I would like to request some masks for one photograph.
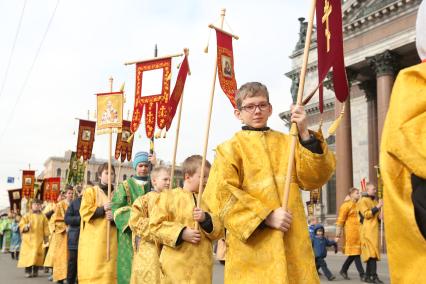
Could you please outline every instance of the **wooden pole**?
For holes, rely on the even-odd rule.
[[[117,174],[116,178],[116,182],[115,187],[118,188],[120,175],[122,164],[121,160],[119,160],[118,174]]]
[[[302,105],[302,101],[306,74],[308,61],[313,27],[313,23],[315,12],[316,0],[312,0],[310,9],[308,25],[303,58],[302,68],[301,70],[299,86],[297,98],[297,104],[298,106]],[[296,143],[298,138],[298,132],[296,123],[292,123],[290,133],[290,147],[287,172],[285,181],[284,190],[283,201],[282,206],[284,210],[288,210],[288,205],[290,186],[294,160]]]
[[[112,150],[112,130],[111,128],[108,134],[109,135],[108,160],[108,201],[111,202],[111,186],[112,182],[111,178],[112,166],[111,156]],[[110,230],[111,224],[109,220],[107,223],[107,251],[106,260],[109,261],[110,259]],[[112,77],[109,79],[110,83],[110,92],[112,92],[113,86],[113,79]]]
[[[175,136],[174,148],[172,158],[171,178],[170,181],[169,189],[172,189],[173,187],[174,174],[175,170],[176,158],[178,144],[180,128],[181,121],[181,117],[183,105],[184,92],[182,92],[181,98],[179,104],[179,108],[177,120],[176,137]],[[184,51],[186,56],[188,57],[189,51],[190,50],[186,49]]]
[[[217,73],[217,59],[215,58],[213,78],[211,88],[210,100],[209,105],[208,116],[207,120],[205,137],[204,142],[203,156],[201,168],[199,187],[198,195],[197,200],[197,207],[200,208],[201,204],[201,200],[203,191],[203,187],[205,171],[206,158],[207,152],[209,135],[210,125],[212,113],[214,96],[215,88]],[[223,25],[226,11],[227,10],[223,8],[221,11],[220,28],[223,29]],[[196,227],[198,230],[198,222],[196,222]]]

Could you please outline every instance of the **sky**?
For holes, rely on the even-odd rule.
[[[88,119],[88,110],[93,121],[96,108],[96,93],[109,92],[109,78],[114,77],[114,90],[118,90],[121,84],[125,82],[126,103],[124,109],[124,118],[133,111],[135,76],[135,65],[125,66],[124,62],[152,58],[157,43],[159,56],[180,53],[186,47],[190,49],[189,60],[192,75],[186,79],[177,161],[181,162],[189,155],[202,153],[216,53],[215,33],[211,32],[208,55],[203,52],[209,37],[208,23],[219,23],[221,8],[226,8],[225,29],[239,36],[239,40],[233,42],[235,71],[238,86],[249,81],[260,81],[268,87],[273,110],[268,126],[276,130],[287,131],[278,114],[289,109],[291,102],[290,88],[291,82],[284,74],[291,70],[291,54],[298,39],[299,23],[297,19],[307,15],[310,1],[270,0],[261,2],[252,0],[214,1],[187,0],[171,1],[125,0],[121,1],[103,0],[43,1],[16,0],[0,2],[0,209],[8,206],[7,189],[21,187],[21,170],[31,167],[38,176],[43,170],[45,161],[51,156],[63,156],[66,150],[76,150],[78,122],[75,118]],[[213,160],[213,149],[240,129],[241,123],[234,117],[232,107],[217,82],[214,101],[208,148],[208,159]],[[166,139],[156,140],[155,148],[158,158],[171,162],[176,125],[174,121]],[[95,138],[93,153],[97,158],[107,159],[108,155],[108,135],[100,135]],[[136,135],[133,152],[148,150],[149,144],[142,124]],[[173,58],[172,83],[173,88],[181,58]],[[6,184],[7,176],[15,177],[15,184]]]

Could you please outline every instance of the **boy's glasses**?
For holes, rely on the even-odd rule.
[[[269,103],[260,103],[262,104],[254,105],[256,104],[251,104],[246,106],[242,106],[241,109],[249,113],[254,113],[258,107],[259,111],[264,111],[268,109],[270,105]]]

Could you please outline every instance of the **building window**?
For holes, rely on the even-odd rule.
[[[334,173],[332,177],[327,183],[327,214],[336,214],[336,177]]]
[[[123,176],[123,180],[124,182],[127,178],[127,175],[125,173]]]
[[[61,169],[59,168],[57,168],[56,175],[57,177],[61,177]]]
[[[89,170],[87,173],[87,180],[88,182],[91,181],[91,173]]]

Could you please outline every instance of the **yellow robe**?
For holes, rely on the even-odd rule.
[[[360,225],[359,216],[357,208],[357,203],[351,200],[349,200],[344,202],[341,206],[339,210],[338,217],[336,222],[336,226],[340,227],[340,231],[344,226],[344,239],[345,243],[344,248],[344,253],[349,256],[352,255],[361,255],[360,236]]]
[[[426,259],[426,242],[418,228],[415,217],[412,199],[411,173],[426,180],[426,135],[425,131],[426,119],[426,62],[400,71],[393,88],[390,104],[383,130],[381,143],[380,164],[384,185],[384,205],[385,235],[386,239],[390,274],[392,283],[418,283],[420,275],[424,275]]]
[[[370,258],[377,258],[377,260],[380,260],[380,254],[379,231],[379,223],[378,218],[380,212],[372,213],[372,209],[376,206],[378,202],[374,200],[367,196],[360,198],[357,204],[358,211],[364,216],[364,220],[361,226],[361,232],[360,236],[361,246],[361,257],[362,261],[366,262]]]
[[[107,195],[97,186],[91,187],[85,189],[83,195],[80,209],[81,221],[78,254],[78,283],[83,284],[87,283],[94,284],[114,284],[117,280],[116,266],[117,254],[117,230],[115,226],[111,225],[110,236],[110,260],[106,261],[107,227],[107,220],[103,217],[92,219],[91,218],[95,212],[97,207],[101,207],[108,199]]]
[[[55,221],[54,223],[55,217],[55,213],[53,213],[48,221],[49,232],[49,236],[48,241],[44,246],[47,251],[43,266],[46,267],[53,267],[54,252],[56,247],[56,235],[54,234],[55,226]],[[52,209],[53,211],[56,207],[56,204]]]
[[[44,254],[43,243],[45,239],[49,236],[48,221],[46,217],[41,213],[29,213],[23,216],[19,224],[22,239],[19,259],[18,266],[19,267],[42,266],[44,259]],[[30,228],[28,232],[23,233],[24,226],[30,223]]]
[[[67,278],[67,274],[68,261],[67,232],[67,227],[64,221],[65,213],[67,209],[69,204],[66,200],[63,200],[57,204],[54,215],[52,215],[53,220],[55,225],[54,234],[55,242],[53,250],[54,251],[53,262],[53,281],[59,281]]]
[[[308,284],[319,283],[319,279],[316,271],[313,252],[306,224],[306,218],[299,188],[310,190],[321,187],[331,176],[335,168],[335,159],[320,134],[316,134],[323,150],[323,154],[315,154],[297,143],[295,154],[295,165],[292,173],[288,207],[293,216],[290,230],[286,233],[268,227],[258,228],[270,213],[281,206],[288,160],[290,136],[272,130],[264,131],[244,131],[236,132],[233,138],[217,147],[215,160],[211,170],[207,186],[202,198],[213,212],[219,215],[227,230],[226,239],[227,246],[225,272],[225,283],[289,283]]]
[[[142,283],[151,284],[156,284],[160,283],[160,264],[159,260],[160,252],[160,246],[159,241],[149,232],[149,218],[156,201],[159,196],[159,193],[152,191],[136,199],[132,206],[129,222],[129,225],[132,231],[134,252],[133,256],[132,269],[130,283],[133,284]],[[139,238],[139,244],[136,248],[136,242],[135,238]]]
[[[200,226],[201,240],[198,244],[192,244],[184,241],[177,247],[176,242],[180,233],[184,227],[194,228],[193,211],[195,204],[194,199],[196,195],[180,188],[177,188],[172,190],[161,193],[153,209],[149,225],[151,233],[160,240],[163,245],[160,256],[161,270],[162,274],[161,283],[173,283],[206,284],[211,283],[212,279],[213,259],[212,244],[212,240],[217,239],[223,235],[223,229],[218,218],[211,214],[213,225],[213,231],[207,234]]]

